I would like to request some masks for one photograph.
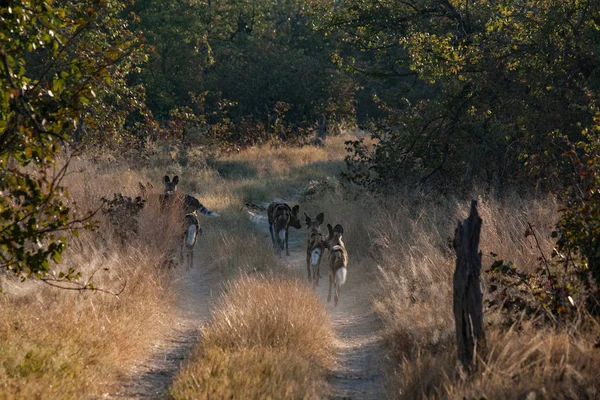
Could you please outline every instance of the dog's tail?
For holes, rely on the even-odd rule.
[[[189,246],[193,246],[195,242],[198,230],[198,226],[194,224],[190,224],[187,230],[186,240],[186,244]]]
[[[346,280],[347,271],[348,270],[344,267],[337,269],[336,274],[335,281],[338,286],[340,286],[344,285]]]
[[[339,245],[334,245],[336,246],[331,247],[330,251],[332,257],[337,257],[341,261],[343,266],[336,271],[335,282],[338,286],[342,286],[346,280],[347,270],[346,268],[347,260],[346,256],[343,251],[343,247]]]
[[[212,218],[218,217],[221,215],[208,209],[205,206],[201,205],[200,206],[198,209],[198,212]]]
[[[285,239],[285,232],[286,232],[285,228],[278,231],[280,232],[277,232],[277,235],[282,245],[283,246]]]
[[[317,265],[319,262],[320,257],[322,252],[320,248],[317,248],[313,250],[311,254],[311,264],[313,265]]]

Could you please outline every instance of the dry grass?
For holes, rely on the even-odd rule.
[[[195,399],[204,398],[227,399],[317,399],[322,397],[327,388],[322,375],[316,373],[313,365],[307,360],[287,351],[257,347],[247,348],[232,352],[215,349],[208,349],[201,357],[196,355],[195,364],[183,371],[171,392],[172,397],[176,399]]]
[[[202,239],[201,263],[206,268],[214,268],[225,278],[233,277],[243,273],[263,272],[276,270],[281,268],[281,262],[273,250],[269,240],[265,237],[264,233],[260,232],[249,219],[246,212],[233,212],[223,216],[219,220],[212,221],[211,229],[205,229]]]
[[[491,345],[481,362],[481,368],[467,379],[459,375],[456,363],[456,350],[454,344],[449,342],[443,346],[438,346],[435,351],[422,351],[411,357],[404,357],[391,380],[392,398],[478,399],[482,398],[505,399],[528,399],[532,398],[553,399],[597,398],[600,394],[600,385],[597,379],[600,373],[600,354],[593,346],[594,338],[550,329],[540,330],[527,326],[519,332],[511,331],[504,333],[497,330],[488,331],[488,341]]]
[[[314,179],[323,179],[329,176],[333,176],[343,169],[344,165],[343,158],[345,151],[344,141],[351,138],[347,136],[339,136],[328,139],[326,146],[322,147],[308,146],[297,148],[262,146],[250,148],[239,153],[226,155],[214,163],[214,169],[225,180],[217,184],[227,186],[227,191],[233,194],[235,199],[241,200],[241,204],[248,203],[256,204],[276,198],[293,198],[298,197],[300,189]]]
[[[232,185],[216,184],[207,189],[200,198],[207,207],[220,213],[221,217],[213,219],[201,216],[200,220],[202,235],[199,239],[199,263],[203,268],[215,270],[225,279],[230,279],[244,273],[264,272],[278,270],[282,267],[281,262],[273,250],[269,240],[249,218],[247,210],[236,197],[233,201],[235,195],[228,191]]]
[[[210,327],[203,332],[203,345],[207,347],[216,347],[233,350],[241,348],[258,346],[289,350],[313,362],[317,365],[326,366],[331,360],[331,349],[330,344],[332,337],[331,328],[326,311],[313,291],[303,284],[292,279],[264,277],[260,278],[242,278],[231,284],[227,294],[219,302]]]
[[[100,396],[115,389],[136,361],[147,358],[152,343],[168,325],[173,298],[168,291],[169,274],[162,264],[171,254],[172,246],[179,230],[175,220],[159,212],[157,203],[151,202],[140,215],[140,234],[123,246],[113,233],[111,225],[99,214],[100,228],[95,232],[83,232],[78,239],[74,239],[54,273],[73,267],[82,272],[82,280],[86,281],[93,275],[93,282],[97,287],[117,292],[126,284],[125,289],[118,297],[106,293],[76,292],[51,288],[38,282],[21,283],[9,278],[3,284],[5,291],[0,309],[0,385],[2,398],[76,398]],[[96,208],[102,195],[110,198],[116,192],[132,195],[137,194],[137,181],[145,177],[123,167],[101,170],[84,160],[77,160],[73,166],[73,171],[80,171],[69,176],[66,184],[70,189],[72,205],[83,211]]]
[[[272,277],[247,278],[243,277],[231,284],[228,291],[220,300],[214,313],[213,322],[202,331],[202,341],[187,364],[179,373],[171,389],[171,395],[176,399],[215,398],[244,398],[251,399],[274,398],[283,399],[318,398],[326,392],[325,371],[332,364],[333,336],[329,319],[324,307],[311,289],[295,280]]]
[[[310,146],[298,147],[275,147],[270,145],[251,147],[239,153],[231,154],[224,157],[219,160],[224,166],[227,163],[233,163],[240,166],[245,165],[248,170],[253,170],[259,175],[276,175],[282,177],[286,177],[294,173],[300,168],[307,167],[314,171],[315,166],[321,163],[341,161],[347,153],[345,149],[344,141],[354,139],[352,136],[340,135],[328,139],[325,146],[321,147]]]
[[[449,202],[447,206],[432,204],[413,206],[388,202],[375,220],[373,245],[379,261],[380,283],[383,295],[374,303],[384,325],[384,336],[391,351],[390,395],[394,398],[533,398],[595,398],[600,387],[597,382],[600,354],[593,349],[593,335],[586,329],[557,330],[551,327],[535,330],[532,324],[523,324],[519,330],[505,332],[493,322],[498,318],[493,314],[487,314],[488,348],[483,358],[481,369],[468,380],[461,377],[457,370],[452,303],[452,276],[454,268],[454,254],[449,245],[457,220],[465,218],[468,208],[467,202]],[[556,218],[556,203],[551,199],[525,199],[514,196],[501,202],[479,198],[479,209],[483,222],[480,247],[484,255],[483,271],[492,264],[491,251],[500,259],[511,260],[520,270],[533,271],[540,255],[533,238],[525,236],[528,221],[535,227],[541,247],[547,255],[552,248],[551,228]],[[484,288],[486,277],[483,272]]]
[[[119,298],[109,295],[88,293],[82,294],[61,292],[56,289],[38,288],[23,297],[6,297],[3,301],[0,319],[0,377],[3,398],[79,398],[84,395],[98,395],[114,389],[119,380],[135,360],[142,358],[147,352],[156,334],[163,328],[162,323],[166,322],[170,300],[165,294],[157,272],[152,270],[153,261],[142,255],[131,255],[103,264],[127,274],[129,285]]]
[[[326,372],[332,362],[333,336],[328,315],[314,292],[298,281],[285,278],[285,269],[271,248],[269,238],[248,220],[245,203],[261,204],[275,198],[300,198],[301,211],[313,216],[324,211],[326,223],[344,225],[344,240],[350,256],[349,281],[370,295],[375,283],[378,294],[374,306],[384,325],[382,333],[389,347],[391,398],[533,398],[599,398],[600,355],[593,345],[600,328],[588,322],[567,331],[522,324],[519,330],[505,332],[496,325],[496,314],[487,314],[488,347],[479,370],[468,381],[462,378],[456,369],[451,289],[455,257],[449,245],[457,220],[466,217],[468,202],[445,199],[426,200],[410,194],[389,198],[374,198],[353,187],[342,188],[335,175],[343,168],[344,142],[351,137],[330,138],[325,147],[286,148],[262,146],[220,158],[210,169],[190,158],[182,168],[179,152],[168,157],[159,153],[138,171],[129,170],[126,163],[108,158],[93,168],[84,160],[79,162],[86,172],[69,176],[72,198],[82,210],[97,207],[99,198],[117,192],[136,196],[138,181],[155,183],[154,195],[162,191],[162,175],[180,175],[182,192],[195,193],[207,207],[222,214],[218,219],[200,218],[203,231],[199,247],[199,263],[220,272],[226,279],[258,273],[232,282],[218,304],[212,322],[202,332],[202,341],[178,375],[169,393],[176,399],[209,398],[319,398],[327,395]],[[109,392],[135,360],[145,357],[152,341],[167,323],[172,297],[168,290],[169,275],[160,265],[173,255],[173,243],[179,231],[174,216],[159,212],[157,197],[152,195],[140,218],[140,234],[123,247],[115,238],[107,221],[102,222],[100,233],[84,234],[69,251],[60,269],[78,266],[87,278],[96,270],[96,284],[116,290],[127,279],[126,291],[118,298],[102,294],[62,292],[32,284],[10,286],[0,310],[0,384],[3,398],[77,398]],[[499,201],[480,197],[478,209],[484,221],[481,237],[485,271],[492,262],[491,251],[524,271],[534,271],[539,255],[533,238],[524,236],[528,221],[534,225],[544,253],[549,254],[553,241],[548,234],[557,216],[554,200],[513,197]],[[307,185],[318,190],[304,190]]]
[[[416,208],[401,204],[387,203],[374,223],[374,248],[380,263],[380,281],[384,295],[374,303],[386,327],[385,335],[392,346],[397,357],[431,348],[441,344],[454,335],[452,308],[452,277],[454,269],[454,253],[450,246],[454,230],[459,219],[465,218],[468,207],[467,202],[454,202],[444,207],[437,204],[422,205]],[[512,198],[504,203],[481,198],[478,208],[483,220],[480,247],[484,255],[483,262],[484,271],[492,264],[491,252],[495,253],[499,259],[513,260],[518,268],[531,271],[538,262],[534,239],[524,235],[528,221],[535,226],[545,228],[538,236],[545,251],[551,249],[552,243],[548,229],[555,216],[556,207],[552,200],[527,200]]]
[[[162,190],[162,177],[166,174],[180,176],[180,191],[196,194],[207,207],[223,214],[219,219],[200,218],[204,234],[200,240],[200,262],[221,272],[226,279],[244,272],[280,271],[281,264],[266,239],[247,218],[244,203],[250,201],[265,201],[275,197],[292,196],[310,180],[335,174],[342,165],[345,136],[330,139],[326,148],[257,148],[219,160],[213,169],[205,167],[193,149],[182,155],[181,151],[162,149],[145,161],[139,160],[135,169],[125,160],[106,154],[74,160],[66,183],[70,192],[70,204],[82,212],[99,207],[101,197],[112,198],[113,192],[135,197],[139,194],[138,182],[152,182],[154,187],[139,218],[139,234],[123,245],[113,232],[114,226],[99,214],[100,229],[92,233],[85,232],[73,241],[54,273],[75,267],[82,272],[84,281],[93,275],[94,285],[117,292],[127,282],[125,290],[119,297],[98,293],[61,291],[33,282],[19,283],[9,279],[2,285],[7,292],[0,311],[0,384],[3,398],[74,398],[98,396],[113,391],[135,362],[147,356],[152,343],[168,325],[174,295],[169,290],[170,275],[163,265],[176,255],[176,239],[180,230],[174,210],[163,212],[159,210],[158,195]],[[267,386],[281,388],[284,392],[273,392],[275,397],[299,397],[298,393],[305,393],[309,397],[322,392],[323,376],[315,376],[314,361],[321,368],[327,366],[325,349],[331,334],[326,322],[319,321],[319,329],[326,331],[313,350],[301,349],[310,332],[301,328],[306,322],[292,308],[277,306],[280,317],[288,313],[296,329],[272,326],[273,331],[279,330],[285,346],[264,343],[260,352],[257,347],[228,352],[229,358],[218,358],[222,365],[239,365],[243,359],[254,360],[264,357],[263,367],[273,366],[273,382]],[[293,303],[302,311],[317,304],[304,294],[302,285],[290,284],[286,289],[298,294]],[[276,292],[281,304],[289,302],[289,293]],[[271,281],[270,286],[285,287],[285,283]],[[322,310],[316,313],[324,318]]]

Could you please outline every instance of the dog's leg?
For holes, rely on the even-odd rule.
[[[277,243],[276,246],[277,250],[277,254],[281,254],[285,247],[285,242],[283,238],[281,236],[281,230],[275,232],[275,238]]]
[[[187,271],[188,270],[190,269],[189,261],[190,259],[189,248],[186,248],[185,266],[185,267]]]
[[[314,289],[316,286],[315,264],[313,264],[313,250],[308,249],[307,252],[307,265],[309,280],[310,284],[311,282]],[[312,280],[311,278],[312,275]]]
[[[184,235],[181,239],[180,256],[180,262],[183,267],[185,259],[184,248],[185,244],[184,243],[186,239]]]
[[[334,283],[334,292],[335,290],[334,297],[334,306],[336,306],[337,307],[339,299],[340,291],[340,282],[337,281],[337,279]]]
[[[276,230],[275,235],[275,244],[274,244],[276,251],[276,252],[279,256],[284,248],[284,242],[282,238],[280,236],[280,232],[277,232]]]
[[[281,236],[279,231],[277,230],[277,226],[274,222],[273,228],[274,240],[275,238],[274,244],[276,247],[278,253],[282,252],[281,251],[283,240]]]
[[[269,228],[270,234],[272,241],[273,246],[275,249],[276,243],[275,238],[273,232],[273,225],[270,221],[269,224]]]
[[[314,267],[313,272],[313,278],[315,282],[315,287],[319,286],[320,272],[320,270],[321,256]]]
[[[288,242],[288,235],[289,227],[286,226],[285,233],[285,245],[286,255],[289,256],[290,256]]]
[[[330,268],[329,277],[329,285],[327,302],[330,302],[331,300],[331,296],[332,286],[334,278],[334,274],[332,270]]]
[[[194,247],[191,247],[190,254],[190,268],[191,270],[194,266],[193,264],[194,254]]]

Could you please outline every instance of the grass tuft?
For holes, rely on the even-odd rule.
[[[208,398],[246,398],[250,399],[273,398],[289,399],[306,398],[318,398],[326,393],[325,370],[332,365],[334,335],[326,310],[313,291],[305,285],[295,280],[278,277],[265,277],[255,278],[243,277],[230,284],[229,289],[217,305],[212,322],[202,332],[202,341],[187,364],[179,373],[171,389],[171,395],[176,399]]]

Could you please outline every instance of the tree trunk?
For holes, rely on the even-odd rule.
[[[318,131],[319,139],[320,139],[322,143],[324,143],[326,139],[327,126],[325,114],[322,114],[318,121]]]
[[[74,139],[77,144],[80,144],[82,140],[82,134],[85,134],[85,128],[83,116],[83,113],[80,113],[74,134]]]
[[[466,371],[470,371],[476,359],[477,351],[482,349],[485,344],[485,337],[483,323],[483,310],[482,303],[483,297],[480,282],[481,259],[482,255],[478,249],[482,220],[478,214],[476,201],[472,199],[469,217],[462,222],[459,221],[454,238],[454,247],[457,257],[453,283],[454,291],[453,304],[456,332],[458,357]]]

